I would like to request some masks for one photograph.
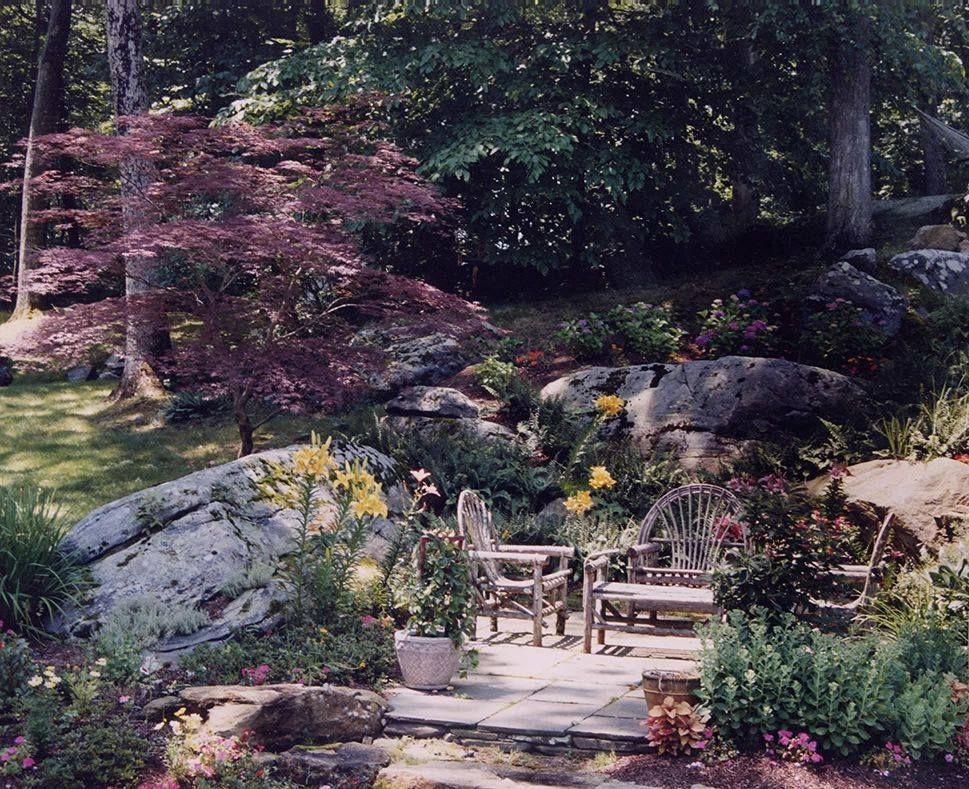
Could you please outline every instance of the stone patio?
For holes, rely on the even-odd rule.
[[[530,633],[521,632],[522,622],[501,620],[498,631],[474,643],[479,653],[479,667],[464,679],[457,679],[446,692],[423,692],[395,686],[386,693],[391,705],[385,731],[387,736],[448,737],[463,743],[553,754],[575,749],[632,752],[647,750],[642,722],[647,712],[641,685],[642,671],[651,668],[685,672],[696,667],[691,658],[700,648],[696,638],[643,636],[610,633],[609,645],[595,647],[592,654],[582,654],[577,618],[572,616],[565,636],[546,635],[544,647],[529,647]],[[478,635],[488,633],[487,620],[480,620]]]

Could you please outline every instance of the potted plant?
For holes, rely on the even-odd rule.
[[[415,585],[411,597],[407,627],[395,633],[395,646],[405,685],[414,689],[433,690],[446,688],[459,667],[465,638],[473,633],[475,605],[468,560],[460,539],[445,534],[429,533],[421,537],[416,553],[417,569]]]

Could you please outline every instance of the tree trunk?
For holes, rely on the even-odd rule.
[[[944,148],[937,136],[924,122],[920,122],[920,137],[923,153],[923,178],[922,191],[923,195],[937,195],[947,193],[947,167]]]
[[[307,0],[306,22],[308,38],[311,44],[317,44],[332,38],[334,34],[333,16],[327,7],[326,0]]]
[[[34,141],[39,136],[58,131],[63,121],[64,113],[64,68],[71,22],[72,0],[52,0],[44,45],[39,59],[25,157],[19,236],[15,305],[11,319],[26,318],[36,305],[29,286],[29,275],[34,266],[37,251],[43,244],[44,228],[32,221],[34,212],[44,207],[32,189],[31,180],[39,174]]]
[[[872,230],[870,110],[871,96],[870,21],[863,10],[850,13],[845,38],[837,39],[831,62],[831,91],[829,107],[830,149],[828,205],[826,241],[829,246],[864,246],[870,242]]]
[[[162,390],[150,364],[151,357],[162,347],[165,335],[151,315],[146,313],[141,297],[153,288],[153,261],[144,257],[128,256],[125,262],[126,328],[125,345],[125,364],[121,380],[114,394],[118,400],[140,395],[155,396]],[[148,109],[148,99],[144,82],[140,13],[137,0],[107,0],[106,23],[109,65],[116,118],[145,113]],[[122,209],[125,232],[129,233],[143,221],[145,211],[144,196],[156,175],[150,163],[137,157],[128,157],[120,166]],[[117,130],[120,135],[125,132],[124,123],[119,121]]]
[[[240,445],[237,457],[240,458],[248,455],[252,453],[254,449],[254,435],[255,429],[244,404],[236,400],[233,410],[240,437]]]

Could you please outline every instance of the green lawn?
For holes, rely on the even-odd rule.
[[[41,382],[21,377],[10,387],[0,389],[0,483],[26,482],[56,489],[66,514],[76,519],[90,510],[126,494],[235,457],[238,439],[234,425],[225,420],[203,420],[187,424],[157,426],[143,413],[121,410],[108,400],[112,382],[90,382],[81,384]],[[280,417],[262,429],[256,439],[260,447],[282,446],[307,433],[317,421]]]

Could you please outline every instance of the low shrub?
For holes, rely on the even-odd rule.
[[[425,469],[436,483],[440,497],[438,505],[443,513],[454,513],[460,492],[465,489],[477,490],[500,515],[508,516],[531,511],[554,498],[558,491],[556,468],[536,467],[531,461],[531,452],[517,442],[483,441],[474,436],[462,433],[455,434],[444,426],[438,429],[405,431],[387,437],[387,442],[380,448],[395,459],[402,468]]]
[[[226,415],[231,412],[231,403],[228,398],[215,396],[197,392],[187,391],[180,391],[173,394],[166,404],[163,410],[163,417],[167,423],[182,423],[202,419]]]
[[[602,357],[610,346],[618,353],[632,352],[646,361],[657,362],[667,362],[680,348],[684,333],[674,322],[671,306],[667,304],[657,305],[640,302],[630,305],[617,305],[603,316],[593,313],[584,318],[563,323],[558,334],[558,339],[579,361]]]
[[[3,630],[3,621],[0,619],[0,711],[4,710],[12,702],[26,691],[28,686],[28,681],[34,673],[34,664],[28,644],[25,640],[15,635],[13,630]]]
[[[749,290],[743,289],[726,299],[715,299],[707,309],[697,313],[701,329],[694,342],[704,355],[712,358],[736,354],[754,356],[769,355],[773,349],[777,326],[771,322],[770,304],[753,298]]]
[[[632,305],[618,305],[610,310],[606,317],[606,321],[615,338],[615,342],[624,350],[633,352],[645,360],[655,362],[666,362],[676,353],[679,348],[685,333],[674,323],[670,305],[656,305],[639,302]]]
[[[858,375],[873,372],[877,365],[875,357],[885,344],[887,337],[884,331],[873,325],[864,318],[863,310],[845,299],[837,298],[826,303],[823,309],[812,314],[807,318],[800,337],[802,354],[806,360],[812,363]]]
[[[26,747],[31,764],[25,771],[23,759],[20,764],[26,786],[74,787],[134,785],[144,770],[150,746],[133,715],[128,697],[117,697],[117,689],[108,684],[102,674],[105,660],[60,669],[50,666],[28,680],[29,691],[18,702],[22,717],[21,746]]]
[[[563,322],[557,336],[564,346],[579,360],[587,360],[596,358],[602,355],[611,334],[611,330],[605,320],[594,312],[584,318]]]
[[[500,361],[496,356],[489,356],[476,366],[473,372],[475,380],[483,389],[503,403],[510,418],[516,421],[527,417],[536,398],[530,386],[513,363]]]
[[[843,518],[830,519],[812,508],[803,497],[789,490],[786,482],[778,476],[772,475],[757,480],[738,476],[727,483],[743,500],[743,520],[747,527],[750,547],[714,572],[714,593],[719,605],[726,609],[750,611],[759,608],[778,614],[812,608],[812,599],[828,598],[834,590],[832,570],[840,555],[849,548],[855,533]]]
[[[72,558],[58,548],[68,526],[61,515],[52,492],[27,486],[0,486],[0,618],[17,630],[35,630],[44,618],[50,616],[75,597],[85,586],[85,572]]]
[[[857,753],[887,739],[899,742],[914,758],[927,758],[949,749],[965,711],[954,701],[947,677],[935,671],[913,676],[900,659],[897,647],[873,637],[847,638],[814,630],[788,615],[769,619],[759,613],[752,616],[732,611],[726,623],[712,623],[699,630],[703,645],[700,660],[701,685],[699,695],[722,734],[740,745],[753,746],[766,734],[781,730],[806,732],[824,751],[847,755]]]
[[[237,684],[246,679],[246,670],[267,666],[261,672],[269,682],[299,682],[317,684],[329,681],[345,684],[374,686],[396,672],[396,660],[393,644],[393,623],[388,619],[363,614],[344,620],[339,627],[286,627],[268,634],[246,632],[223,644],[199,646],[181,660],[180,667],[192,684]]]

